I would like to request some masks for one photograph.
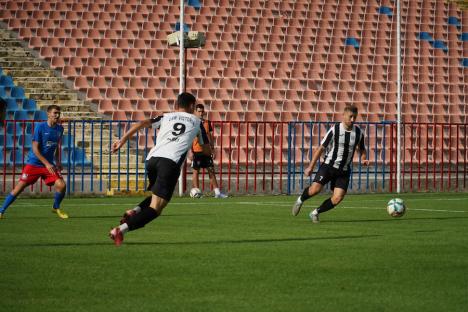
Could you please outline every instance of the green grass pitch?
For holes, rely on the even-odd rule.
[[[468,304],[468,194],[443,193],[439,194],[400,194],[409,209],[402,219],[393,219],[386,214],[386,202],[395,195],[348,195],[337,208],[321,216],[321,223],[317,225],[309,222],[308,213],[325,199],[324,195],[308,200],[298,217],[291,216],[291,206],[296,197],[280,196],[255,196],[233,197],[226,200],[175,198],[159,218],[138,231],[128,233],[122,246],[116,248],[107,235],[111,226],[117,225],[122,213],[140,201],[142,197],[66,198],[62,205],[72,218],[62,221],[50,212],[52,199],[18,199],[7,211],[6,218],[0,221],[0,311],[269,311],[466,311]]]

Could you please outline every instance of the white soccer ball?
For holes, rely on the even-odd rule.
[[[395,217],[401,217],[405,214],[406,208],[406,207],[403,200],[399,198],[394,198],[389,201],[387,205],[387,211],[390,216]]]
[[[200,198],[202,195],[202,193],[200,189],[198,188],[192,188],[190,191],[190,197],[195,198]]]

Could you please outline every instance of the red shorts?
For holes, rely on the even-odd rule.
[[[46,185],[50,186],[54,184],[56,180],[63,178],[60,172],[56,172],[52,174],[48,171],[46,167],[39,167],[27,164],[23,169],[20,180],[28,184],[32,184],[36,182],[39,178],[43,179]]]

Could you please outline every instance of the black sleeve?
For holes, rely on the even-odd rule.
[[[150,119],[150,121],[153,129],[154,128],[158,128],[160,127],[163,116],[164,115],[162,115],[155,117]]]
[[[365,134],[361,133],[361,139],[360,137],[359,147],[361,151],[366,150],[364,139],[364,135]]]
[[[209,144],[209,140],[206,132],[202,122],[200,122],[200,129],[198,137],[200,145]]]

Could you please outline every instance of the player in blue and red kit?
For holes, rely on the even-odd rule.
[[[35,128],[32,145],[32,148],[29,153],[27,162],[22,172],[19,182],[11,192],[5,199],[0,209],[0,219],[3,218],[6,209],[12,204],[19,194],[28,186],[35,183],[39,178],[43,179],[46,185],[50,186],[54,185],[55,189],[54,202],[52,211],[58,215],[61,219],[67,219],[68,215],[60,209],[60,204],[65,196],[66,186],[60,172],[62,168],[58,155],[58,147],[64,132],[64,128],[59,123],[61,111],[59,106],[55,105],[50,105],[47,109],[47,114],[48,118],[46,122],[39,123]],[[53,161],[55,157],[57,164]]]

